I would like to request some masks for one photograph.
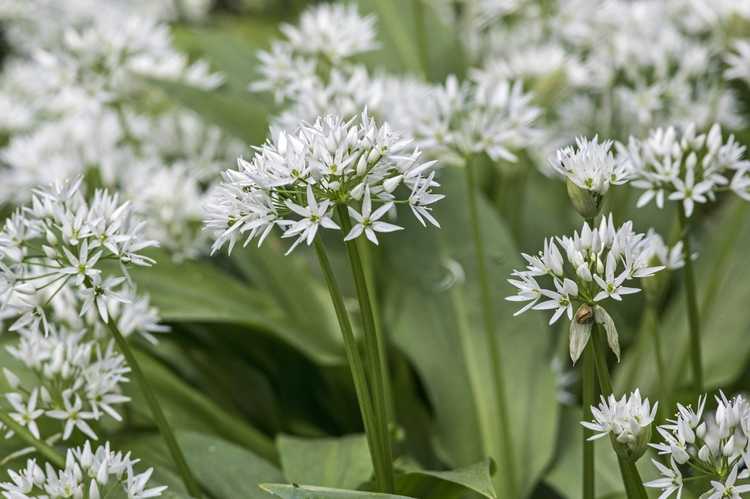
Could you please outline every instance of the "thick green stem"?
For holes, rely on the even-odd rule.
[[[607,348],[605,337],[605,333],[600,326],[595,324],[593,328],[592,335],[589,344],[592,345],[596,364],[596,370],[602,395],[606,398],[613,393],[611,378],[606,358]],[[625,459],[618,455],[618,460],[622,478],[626,491],[628,499],[647,499],[648,497],[639,474],[634,462]]]
[[[53,447],[48,444],[44,441],[36,438],[23,426],[22,426],[7,413],[0,410],[0,422],[10,430],[12,430],[17,436],[36,449],[41,454],[52,464],[61,469],[65,467],[65,458]]]
[[[376,482],[378,489],[385,492],[393,484],[392,462],[387,461],[381,442],[383,438],[379,435],[382,428],[378,426],[376,414],[364,364],[358,350],[356,341],[345,304],[326,252],[320,238],[315,238],[315,247],[321,269],[325,278],[343,337],[347,358],[351,372],[374,468]]]
[[[143,373],[139,364],[128,343],[119,330],[114,320],[110,317],[107,325],[121,352],[124,356],[138,385],[146,400],[154,420],[175,464],[189,495],[197,499],[203,498],[203,494],[187,463],[183,453],[167,420],[156,396]]]
[[[583,416],[584,420],[588,421],[592,419],[591,407],[595,404],[596,382],[595,362],[592,343],[590,340],[583,353],[582,378],[582,394]],[[593,435],[593,431],[583,427],[583,452],[582,456],[583,462],[582,487],[583,487],[582,495],[583,499],[595,499],[595,474],[594,451],[594,442],[588,439]]]
[[[693,265],[691,256],[692,252],[690,242],[690,225],[682,205],[680,205],[678,212],[685,259],[684,276],[690,337],[690,348],[693,377],[694,391],[698,394],[703,393],[703,381],[702,360],[700,323]]]
[[[468,158],[466,162],[466,182],[469,210],[470,222],[477,265],[477,271],[480,287],[480,294],[486,345],[489,354],[499,421],[499,427],[502,440],[500,444],[502,462],[500,469],[506,470],[507,497],[517,497],[515,469],[506,394],[502,370],[500,344],[498,340],[492,302],[492,297],[479,216],[478,186],[476,180],[476,168],[474,159]]]
[[[420,64],[425,79],[429,80],[430,72],[430,68],[427,32],[425,24],[425,5],[423,5],[423,0],[413,0],[415,27]]]
[[[669,398],[669,394],[665,388],[666,374],[660,334],[658,326],[658,315],[656,305],[653,300],[647,299],[646,303],[645,314],[646,326],[652,338],[654,348],[658,380],[658,398],[661,402],[658,410],[657,421],[660,422],[663,420],[662,415],[663,411],[670,406]]]
[[[357,294],[363,324],[366,362],[368,370],[372,398],[376,417],[375,422],[379,429],[379,444],[386,466],[385,472],[386,486],[385,492],[392,493],[395,487],[392,463],[392,448],[389,428],[385,386],[390,384],[384,380],[388,372],[384,367],[381,353],[384,343],[376,326],[369,291],[361,257],[356,240],[346,241],[347,251]],[[341,204],[337,206],[339,222],[345,235],[351,230],[351,222],[346,205]]]

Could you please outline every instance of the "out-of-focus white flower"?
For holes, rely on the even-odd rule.
[[[724,76],[728,79],[742,79],[749,83],[750,83],[750,40],[739,40],[734,43],[734,51],[729,53],[726,57],[726,62],[728,67],[725,71]]]
[[[334,230],[340,229],[341,221],[334,222],[334,210],[337,205],[350,206],[362,199],[362,212],[355,210],[357,225],[372,241],[377,239],[367,231],[389,229],[390,225],[374,220],[395,204],[397,188],[402,185],[412,193],[405,200],[419,220],[433,222],[430,205],[438,200],[440,195],[431,194],[431,188],[438,185],[431,174],[435,161],[422,162],[419,150],[407,151],[408,143],[386,125],[378,126],[364,111],[359,118],[346,122],[335,116],[320,118],[312,124],[303,124],[293,133],[281,132],[258,148],[250,161],[238,159],[238,169],[224,172],[224,181],[216,188],[206,209],[206,228],[214,234],[213,252],[228,244],[230,252],[239,238],[245,238],[244,245],[257,238],[260,245],[274,227],[285,228],[285,236],[297,236],[295,246],[300,242],[312,243],[320,226]],[[370,212],[374,203],[382,205]]]
[[[602,396],[600,406],[591,408],[592,414],[594,418],[593,422],[584,421],[580,424],[596,433],[589,440],[594,440],[611,435],[615,449],[619,454],[635,462],[647,450],[651,434],[651,425],[654,420],[658,405],[657,401],[652,407],[647,399],[641,399],[640,391],[637,389],[628,396],[623,395],[621,399],[617,399],[611,394],[606,399]]]

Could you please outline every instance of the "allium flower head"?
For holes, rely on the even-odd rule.
[[[557,151],[555,156],[550,162],[553,169],[567,180],[568,191],[571,201],[578,212],[585,218],[591,218],[599,214],[603,197],[608,191],[611,185],[619,185],[625,183],[628,178],[628,172],[623,162],[616,159],[610,150],[613,145],[612,141],[599,142],[596,136],[591,141],[582,137],[576,139],[576,147],[569,146]]]
[[[652,265],[643,255],[642,241],[646,235],[632,231],[632,222],[627,222],[616,229],[611,215],[602,218],[599,226],[592,228],[585,222],[580,232],[574,232],[573,236],[563,236],[545,240],[544,249],[536,255],[522,254],[527,263],[526,270],[514,270],[508,282],[518,289],[518,293],[505,299],[512,301],[528,302],[515,315],[531,310],[555,310],[549,322],[554,324],[564,313],[571,322],[570,333],[570,352],[573,362],[577,361],[589,339],[593,324],[600,324],[606,333],[610,347],[619,359],[619,348],[617,332],[613,320],[600,304],[609,299],[621,302],[623,295],[639,292],[638,288],[625,286],[630,281],[651,276],[665,267]]]
[[[628,164],[633,180],[632,185],[645,191],[638,200],[638,206],[643,206],[655,199],[657,207],[663,207],[665,198],[682,203],[686,216],[691,216],[696,203],[706,203],[715,199],[718,192],[731,190],[744,199],[750,200],[750,161],[744,158],[746,148],[738,143],[732,135],[724,141],[719,124],[714,124],[707,134],[698,134],[692,124],[681,131],[673,127],[653,131],[647,140],[641,141],[631,137],[628,146],[619,145],[620,152]]]
[[[419,150],[407,149],[408,143],[386,125],[378,126],[365,111],[360,117],[346,122],[335,116],[321,117],[312,124],[302,124],[295,133],[281,132],[258,148],[250,160],[238,159],[238,169],[225,171],[223,182],[216,188],[206,211],[206,226],[216,237],[212,250],[216,251],[228,243],[230,252],[239,238],[244,238],[244,246],[257,237],[259,246],[275,226],[281,228],[284,236],[296,238],[289,251],[302,242],[311,244],[320,229],[340,230],[341,220],[335,222],[337,206],[345,207],[356,223],[346,236],[347,240],[363,235],[377,244],[376,232],[389,232],[401,228],[381,220],[399,204],[407,204],[420,223],[438,225],[431,213],[431,205],[441,199],[442,195],[432,193],[432,188],[438,185],[434,180],[435,161],[422,162]],[[397,199],[400,192],[409,193],[404,199]]]
[[[130,453],[112,452],[108,443],[94,449],[87,440],[83,446],[68,450],[64,469],[56,469],[49,463],[43,468],[33,459],[28,460],[24,469],[16,471],[12,470],[7,471],[11,480],[0,484],[3,496],[9,499],[34,498],[45,499],[81,498],[85,497],[93,499],[110,495],[119,489],[130,499],[142,499],[161,496],[168,487],[162,486],[148,487],[148,483],[153,471],[152,467],[138,475],[133,468],[139,461],[130,457]]]
[[[602,395],[600,406],[591,408],[592,414],[594,418],[593,422],[584,421],[580,424],[596,433],[589,440],[599,439],[610,434],[616,452],[625,458],[634,461],[641,457],[647,449],[651,434],[651,425],[655,418],[658,402],[651,406],[648,399],[642,399],[638,389],[628,396],[624,395],[618,400],[611,394],[605,399]]]
[[[748,467],[750,460],[750,404],[740,395],[730,399],[721,393],[715,399],[717,406],[714,412],[705,411],[706,396],[699,397],[697,409],[679,404],[674,418],[657,428],[662,441],[656,444],[650,444],[662,455],[669,456],[671,466],[668,468],[662,465],[657,466],[663,477],[644,484],[648,487],[661,489],[664,493],[676,491],[680,493],[683,483],[683,473],[690,473],[698,469],[710,482],[710,488],[704,491],[702,497],[714,499],[731,498],[739,498],[741,493],[750,492],[750,485],[736,483],[738,479],[750,478]]]

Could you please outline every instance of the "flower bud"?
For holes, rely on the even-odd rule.
[[[651,436],[651,425],[646,425],[648,426],[641,427],[639,431],[635,433],[635,439],[631,439],[625,442],[621,442],[612,434],[610,435],[612,444],[615,451],[622,458],[634,463],[648,450]]]
[[[573,206],[580,216],[586,219],[591,219],[595,217],[600,213],[603,203],[603,195],[595,191],[581,188],[569,179],[566,182],[568,195]]]

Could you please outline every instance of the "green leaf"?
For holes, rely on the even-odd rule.
[[[349,490],[303,485],[275,484],[267,483],[260,486],[264,491],[283,499],[416,499],[406,496]]]
[[[241,443],[266,459],[273,461],[277,459],[276,451],[270,439],[236,416],[228,413],[205,396],[188,385],[176,376],[162,364],[150,356],[136,351],[137,359],[146,377],[157,395],[167,418],[174,427],[184,429],[202,430],[206,428],[214,428],[217,434]],[[135,383],[129,383],[126,388],[132,399],[132,407],[144,417],[150,419],[150,412],[142,394]]]
[[[206,489],[217,499],[251,499],[267,497],[258,488],[259,484],[269,481],[282,480],[281,472],[269,463],[247,450],[223,440],[203,434],[188,432],[182,432],[178,434],[178,439],[190,467],[200,484]]]
[[[398,491],[425,498],[426,493],[416,494],[414,490],[424,490],[421,483],[425,478],[445,482],[456,485],[455,489],[456,497],[462,497],[467,489],[477,493],[486,498],[493,499],[497,497],[492,481],[492,475],[491,470],[492,464],[491,460],[487,459],[473,465],[449,471],[437,471],[423,470],[415,468],[406,470],[406,474],[399,478]],[[440,499],[448,499],[448,493],[444,491],[440,494]],[[430,497],[439,497],[431,493]]]
[[[746,284],[750,279],[750,271],[745,252],[738,249],[750,246],[750,208],[745,201],[732,200],[715,219],[707,220],[710,230],[702,240],[703,244],[697,248],[696,279],[702,328],[703,366],[706,387],[722,386],[731,382],[740,375],[750,354],[750,344],[745,340],[750,332],[750,287]],[[675,391],[690,383],[689,342],[684,286],[680,281],[678,293],[658,323],[665,359],[665,389]],[[652,338],[646,334],[633,349],[633,355],[626,354],[616,377],[616,387],[621,391],[637,388],[652,396],[657,393],[658,383]]]
[[[277,445],[281,459],[282,468],[287,481],[293,483],[313,483],[325,487],[349,489],[356,488],[371,478],[373,472],[373,468],[366,437],[362,435],[354,435],[337,438],[306,439],[282,435],[277,438]]]
[[[132,273],[141,291],[148,292],[154,305],[158,307],[164,320],[174,322],[230,323],[240,325],[275,336],[303,353],[318,363],[324,365],[337,365],[344,362],[343,348],[340,340],[330,328],[322,329],[316,327],[316,320],[309,323],[307,328],[292,323],[286,310],[276,304],[274,299],[267,293],[251,288],[208,262],[190,261],[176,263],[166,254],[161,252],[153,255],[158,263],[152,267],[144,269],[134,269]]]
[[[425,229],[406,216],[399,220],[407,229],[393,234],[386,248],[388,287],[384,293],[392,340],[412,359],[424,383],[435,412],[435,442],[442,458],[452,467],[467,466],[487,457],[498,457],[500,440],[494,392],[489,381],[491,374],[479,307],[479,296],[462,169],[445,168],[441,174],[442,191],[447,197],[436,205],[435,214],[443,229]],[[506,280],[514,266],[520,266],[519,255],[504,225],[486,203],[482,201],[480,214],[488,255],[488,264],[502,351],[502,358],[513,440],[516,481],[523,497],[530,492],[553,453],[558,409],[555,398],[555,382],[546,354],[550,337],[549,330],[539,315],[527,314],[513,318],[514,308],[502,298],[513,293]],[[441,286],[441,281],[450,285],[449,270],[458,266],[466,274],[465,280],[459,279],[451,286]],[[503,498],[505,470],[501,469],[495,477],[495,487],[499,496]]]

